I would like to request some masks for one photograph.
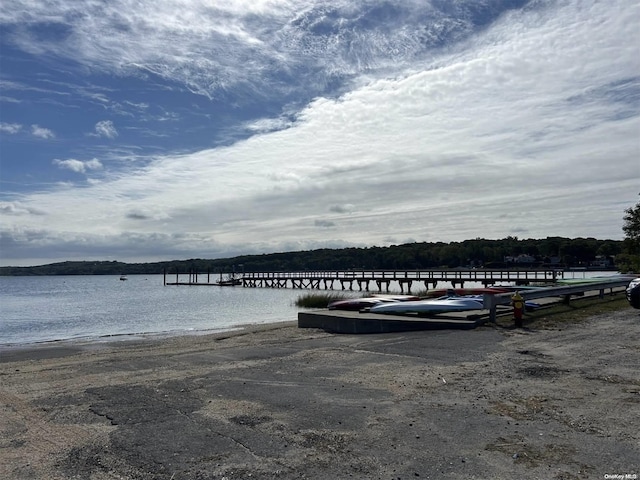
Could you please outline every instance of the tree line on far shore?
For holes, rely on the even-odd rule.
[[[325,249],[241,256],[222,259],[194,259],[147,263],[127,263],[115,261],[70,261],[30,267],[0,267],[0,275],[98,275],[184,273],[229,273],[323,270],[344,270],[377,269],[414,270],[448,268],[590,268],[598,270],[615,269],[624,272],[634,271],[637,267],[638,247],[633,238],[622,240],[600,240],[593,238],[579,238],[549,237],[542,239],[520,239],[510,236],[504,239],[492,240],[479,238],[459,242],[411,243],[393,246],[334,249]]]

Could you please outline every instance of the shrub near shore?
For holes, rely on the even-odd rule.
[[[339,293],[332,292],[330,293],[309,293],[299,296],[295,302],[295,306],[302,308],[316,309],[317,308],[327,308],[330,303],[335,301],[344,300],[352,297],[351,296]]]

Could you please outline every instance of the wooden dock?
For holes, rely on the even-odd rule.
[[[442,269],[440,270],[365,270],[333,271],[281,272],[258,272],[244,273],[242,279],[242,285],[248,287],[340,290],[381,291],[389,292],[392,282],[397,284],[402,292],[411,292],[412,287],[417,284],[425,288],[435,288],[439,282],[448,282],[454,287],[464,287],[465,282],[475,282],[487,286],[494,285],[498,283],[514,283],[518,285],[528,285],[532,283],[552,283],[562,276],[562,271],[554,270],[500,270],[478,269]]]
[[[166,270],[163,275],[163,285],[168,286],[238,286],[243,284],[241,278],[233,274],[224,277],[220,275],[219,279],[215,281],[211,282],[211,273],[207,271],[206,278],[206,282],[199,278],[206,276],[203,274],[199,274],[196,272],[192,271],[185,274],[175,273],[175,281],[168,281]],[[188,278],[185,280],[185,276]]]
[[[439,282],[448,282],[454,287],[463,287],[467,281],[489,286],[497,284],[513,283],[517,285],[542,284],[549,284],[564,276],[562,271],[550,269],[522,270],[462,269],[440,269],[438,270],[361,270],[327,271],[277,272],[244,272],[235,276],[238,286],[257,288],[281,288],[331,290],[390,291],[392,283],[398,286],[401,292],[409,293],[416,283],[422,288],[435,288]],[[207,281],[200,281],[197,273],[192,272],[188,274],[188,280],[184,281],[184,274],[175,274],[176,282],[167,282],[166,272],[164,285],[219,285],[219,282],[211,282],[210,274],[206,273]]]

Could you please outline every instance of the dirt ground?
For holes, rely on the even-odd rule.
[[[313,329],[299,329],[293,322],[244,329],[235,333],[100,343],[63,343],[24,350],[0,349],[0,479],[163,479],[410,479],[637,479],[640,474],[640,311],[629,308],[618,312],[592,317],[582,323],[542,330],[483,327],[466,331],[434,331],[365,335],[336,335]]]

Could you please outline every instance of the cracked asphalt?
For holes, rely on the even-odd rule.
[[[465,331],[433,331],[364,335],[335,335],[313,329],[299,329],[293,322],[257,327],[223,334],[87,344],[69,343],[22,350],[0,349],[0,477],[6,479],[204,479],[406,479],[410,478],[457,479],[566,479],[603,478],[608,474],[640,474],[640,314],[631,308],[561,328],[542,330],[502,330],[491,326]]]

